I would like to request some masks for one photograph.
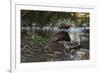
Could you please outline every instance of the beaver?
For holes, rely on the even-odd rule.
[[[64,31],[60,31],[58,32],[53,35],[52,42],[64,41],[69,42],[71,41],[71,39],[68,32]]]
[[[72,26],[68,25],[63,25],[65,24],[61,25],[60,24],[59,29],[68,29]]]

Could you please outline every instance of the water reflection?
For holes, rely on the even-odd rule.
[[[89,31],[89,27],[72,27],[68,29],[60,29],[57,27],[45,27],[41,28],[37,27],[32,27],[32,31],[34,31],[31,33],[34,33],[38,31],[40,31],[45,32],[42,34],[49,34],[50,36],[51,37],[47,37],[44,39],[40,37],[41,36],[35,37],[36,36],[38,35],[33,34],[29,36],[26,37],[30,39],[26,39],[25,35],[24,36],[25,38],[22,38],[21,41],[21,62],[38,62],[53,61],[60,61],[64,60],[62,61],[73,60],[85,60],[89,59],[89,32],[86,31]],[[53,45],[50,41],[50,38],[52,38],[52,35],[50,35],[57,32],[61,32],[59,31],[65,31],[69,33],[71,39],[71,43],[74,44],[73,42],[75,42],[79,44],[80,46],[65,52],[63,52],[65,48],[64,47],[64,46],[60,44],[63,44],[58,42],[54,44]],[[28,32],[30,32],[30,28],[28,27],[22,27],[21,31],[23,34],[23,31]],[[48,52],[49,47],[51,49],[53,49],[53,52],[49,53]],[[59,48],[62,52],[58,51]],[[33,36],[35,39],[31,39],[31,37],[33,38]],[[34,40],[38,40],[39,41],[34,42],[36,41]],[[56,51],[54,50],[55,48],[56,50]],[[34,44],[35,42],[36,44]]]

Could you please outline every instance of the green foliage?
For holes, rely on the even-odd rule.
[[[43,43],[47,43],[50,39],[50,37],[45,37],[40,36],[36,33],[33,33],[31,36],[31,41],[32,45],[37,46],[38,45],[42,45]],[[50,34],[48,35],[50,36]]]
[[[89,13],[77,12],[59,12],[45,11],[39,11],[25,10],[21,10],[21,17],[22,19],[26,19],[30,21],[28,22],[35,23],[40,27],[42,28],[42,27],[47,25],[48,23],[48,26],[51,22],[53,26],[59,25],[58,21],[59,23],[59,21],[65,23],[70,24],[74,22],[74,25],[77,26],[83,26],[81,25],[85,23],[85,25],[86,23],[88,27],[89,25],[89,20],[90,16]],[[30,27],[32,26],[30,25],[29,25]]]

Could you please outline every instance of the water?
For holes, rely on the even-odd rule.
[[[89,27],[84,27],[86,28],[82,27],[71,27],[68,29],[59,29],[59,27],[51,27],[47,26],[46,28],[46,26],[42,28],[42,29],[38,27],[32,27],[33,32],[34,31],[38,30],[47,31],[60,31],[73,32],[84,32],[85,28],[87,30],[89,30]],[[24,31],[24,30],[29,31],[30,29],[30,27],[21,27],[21,30]]]
[[[40,62],[55,61],[67,61],[71,60],[69,61],[74,60],[85,60],[89,59],[89,33],[85,32],[85,30],[89,30],[89,27],[86,27],[84,30],[84,27],[72,27],[69,29],[60,29],[57,27],[51,27],[53,28],[49,27],[45,27],[41,29],[41,30],[46,33],[43,34],[47,34],[49,33],[47,32],[55,33],[61,31],[65,31],[69,33],[70,37],[72,42],[76,42],[80,43],[81,46],[79,48],[73,49],[64,53],[63,54],[63,50],[62,52],[59,52],[58,50],[51,52],[53,53],[48,53],[48,47],[49,49],[50,44],[52,44],[49,40],[53,37],[51,35],[51,38],[49,36],[47,40],[50,42],[45,42],[43,43],[42,41],[41,45],[38,44],[34,45],[28,42],[30,42],[30,41],[34,43],[35,42],[31,40],[27,41],[27,43],[25,44],[24,43],[26,42],[22,42],[20,43],[25,45],[23,45],[23,47],[21,47],[21,61],[22,63],[33,62]],[[62,48],[64,50],[64,46],[59,46],[61,45],[57,43],[56,47],[55,45],[52,46],[53,50],[56,49],[60,49]],[[31,30],[30,29],[29,27],[23,27],[22,30],[23,31],[25,30],[26,32]],[[40,30],[40,28],[38,27],[33,27],[32,30],[34,32]],[[31,39],[31,36],[29,37],[30,36],[25,36]],[[46,49],[47,50],[45,53],[44,49]],[[24,40],[24,41],[28,39],[24,38]],[[25,46],[29,46],[30,47],[25,47]],[[21,39],[22,41],[23,39],[23,38]],[[49,34],[50,35],[52,34]]]

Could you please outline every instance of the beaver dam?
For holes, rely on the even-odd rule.
[[[25,28],[23,27],[21,31],[21,61],[22,63],[33,62],[40,62],[57,61],[66,61],[83,60],[89,60],[89,28],[83,29],[85,28],[81,27],[66,29],[52,28],[47,30],[43,28],[44,29],[39,30],[37,26],[35,30],[34,27],[31,33],[28,29],[29,28]]]

